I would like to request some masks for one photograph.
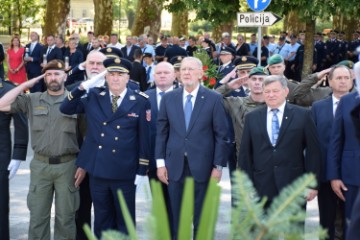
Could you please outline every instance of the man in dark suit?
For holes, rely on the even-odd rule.
[[[320,222],[321,226],[328,231],[328,239],[335,240],[335,225],[336,219],[340,219],[340,223],[341,221],[343,209],[343,204],[333,191],[330,183],[326,178],[326,166],[327,154],[330,138],[331,129],[333,124],[333,118],[339,101],[342,96],[348,94],[353,85],[353,83],[350,70],[345,66],[340,65],[331,69],[329,73],[329,83],[333,91],[332,95],[322,100],[315,102],[312,106],[312,113],[319,138],[322,156],[321,157],[321,168],[319,180],[320,180],[319,186],[318,199]],[[341,228],[338,232],[342,236],[343,236]]]
[[[155,156],[156,127],[158,113],[163,95],[174,90],[173,82],[175,77],[174,67],[170,63],[166,62],[159,62],[155,67],[154,72],[154,76],[155,84],[156,88],[151,89],[145,92],[149,97],[151,105],[151,112],[152,116],[151,121],[151,148],[152,152],[150,160],[149,169],[148,175],[150,180],[152,179],[159,180],[157,176],[157,172]],[[173,224],[172,213],[170,203],[170,199],[168,189],[166,184],[162,183],[163,192],[168,215],[171,231],[173,234]]]
[[[221,95],[200,86],[200,82],[203,75],[202,64],[200,60],[192,57],[183,58],[180,69],[181,78],[183,87],[172,91],[164,95],[161,102],[158,118],[155,156],[157,163],[157,174],[159,178],[163,183],[168,184],[171,205],[174,221],[174,235],[176,239],[178,233],[180,210],[185,178],[190,176],[194,178],[195,184],[194,237],[196,234],[204,199],[210,176],[220,181],[222,173],[222,167],[226,165],[227,120]]]
[[[60,48],[56,47],[55,43],[55,39],[53,35],[48,35],[46,39],[47,43],[47,47],[44,47],[42,52],[41,59],[41,66],[43,67],[46,65],[44,61],[44,58],[46,58],[46,63],[56,59],[57,60],[63,60],[63,57],[62,52]]]
[[[146,80],[147,76],[145,67],[141,64],[143,54],[141,50],[142,49],[136,49],[134,53],[134,59],[135,59],[132,64],[132,68],[130,72],[130,79],[138,83],[139,83],[140,86],[147,86],[147,82]]]
[[[30,43],[26,45],[26,49],[30,50],[28,51],[28,57],[24,56],[24,60],[26,64],[26,70],[28,79],[31,79],[41,75],[42,73],[42,69],[41,65],[42,61],[42,54],[44,46],[40,43],[39,42],[39,35],[35,32],[31,32],[30,35],[31,42]],[[44,85],[44,81],[43,79],[38,82],[31,88],[30,87],[30,92],[43,92],[45,89]]]
[[[264,81],[264,99],[267,106],[261,107],[247,114],[245,118],[245,123],[240,147],[239,162],[240,169],[245,171],[253,182],[256,189],[260,197],[267,197],[266,207],[269,207],[272,201],[280,192],[283,188],[305,173],[311,172],[318,176],[320,169],[320,148],[315,126],[310,111],[287,103],[286,98],[289,91],[287,87],[287,80],[282,76],[267,76]],[[311,189],[305,198],[309,201],[316,197],[317,190]]]
[[[77,159],[77,165],[88,172],[90,181],[90,190],[93,201],[95,218],[94,227],[95,235],[100,238],[102,230],[115,229],[127,234],[127,230],[116,192],[121,189],[133,221],[135,222],[135,183],[145,175],[149,164],[150,150],[150,132],[151,110],[147,95],[141,92],[136,92],[126,87],[129,79],[130,62],[123,58],[105,59],[104,65],[107,69],[106,80],[108,88],[91,88],[97,85],[97,78],[101,80],[102,73],[90,80],[82,82],[79,87],[72,90],[59,108],[64,114],[85,113],[88,126],[86,136]]]
[[[19,113],[11,114],[0,112],[0,188],[0,239],[10,239],[9,232],[9,179],[15,176],[17,169],[19,168],[20,162],[25,160],[26,158],[28,139],[28,133],[27,120],[24,115]],[[0,77],[0,98],[9,91],[14,88],[14,85],[9,82],[3,81]],[[10,128],[10,124],[13,119],[14,123],[14,144],[12,144]]]
[[[88,42],[87,42],[82,46],[83,56],[84,54],[84,58],[85,60],[88,54],[92,49],[92,40],[94,37],[94,32],[90,31],[87,34]]]
[[[121,49],[122,52],[124,57],[125,58],[132,62],[134,61],[134,54],[136,49],[140,49],[141,48],[137,46],[132,44],[133,39],[132,38],[131,36],[127,36],[126,39],[126,45],[123,47]]]
[[[179,39],[178,37],[174,37],[173,40],[173,45],[170,47],[166,48],[166,50],[164,54],[164,61],[166,61],[170,62],[170,60],[172,57],[179,56],[188,56],[186,50],[179,46]]]
[[[358,93],[354,92],[342,97],[338,105],[335,116],[332,129],[331,134],[327,159],[327,180],[330,180],[332,189],[339,198],[344,201],[345,223],[345,231],[347,228],[351,219],[351,215],[353,211],[353,207],[360,183],[360,143],[356,138],[357,133],[352,121],[351,112],[359,102]]]

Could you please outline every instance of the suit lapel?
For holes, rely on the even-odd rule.
[[[263,134],[263,139],[267,139],[266,140],[269,145],[272,145],[267,129],[267,109],[266,104],[259,112],[260,116],[258,119],[258,121],[260,121],[260,123],[256,125],[261,127],[261,131]]]
[[[293,116],[293,114],[292,107],[290,105],[286,104],[284,110],[283,118],[282,121],[279,133],[279,138],[278,136],[277,145],[281,140],[281,139],[285,133],[292,120]]]
[[[183,97],[182,99],[184,89],[181,89],[181,91],[177,91],[176,95],[175,96],[175,103],[176,105],[175,110],[178,115],[180,122],[181,128],[183,128],[184,132],[186,131],[185,120],[184,108],[183,103]]]
[[[206,99],[206,93],[203,87],[201,86],[200,85],[199,89],[195,102],[193,111],[192,112],[187,132],[190,132],[200,113],[204,103]],[[185,120],[184,121],[185,123]]]
[[[152,110],[151,112],[152,118],[156,123],[158,111],[157,98],[158,97],[156,92],[156,88],[155,91],[153,91],[149,92],[149,97]]]

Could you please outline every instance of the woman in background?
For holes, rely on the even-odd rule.
[[[22,83],[26,81],[26,72],[23,59],[24,54],[25,50],[20,44],[20,40],[18,36],[14,36],[11,40],[11,45],[10,47],[7,51],[7,55],[8,75],[8,79],[12,82],[17,85]]]

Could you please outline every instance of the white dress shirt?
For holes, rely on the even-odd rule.
[[[127,92],[127,88],[123,89],[125,90],[120,94],[120,97],[117,101],[117,106],[119,107]],[[114,94],[109,90],[110,94],[110,103],[112,103],[112,97],[116,95]]]
[[[267,130],[270,141],[271,143],[272,139],[272,121],[273,115],[272,108],[268,107],[267,108]],[[279,110],[276,115],[277,115],[279,123],[279,129],[281,128],[282,120],[283,120],[284,110],[286,102],[285,100],[284,103],[277,108]]]
[[[332,98],[333,110],[333,116],[335,116],[336,110],[338,106],[340,100],[338,99],[332,94]]]
[[[160,92],[164,92],[157,87],[156,90],[157,101],[158,111],[160,108],[160,104],[162,97],[160,94]],[[165,93],[167,93],[173,90],[173,86],[170,87],[170,88],[165,91]]]

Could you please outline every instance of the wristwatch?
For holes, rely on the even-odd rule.
[[[221,171],[222,171],[223,167],[219,165],[215,165],[214,168],[215,169]]]

